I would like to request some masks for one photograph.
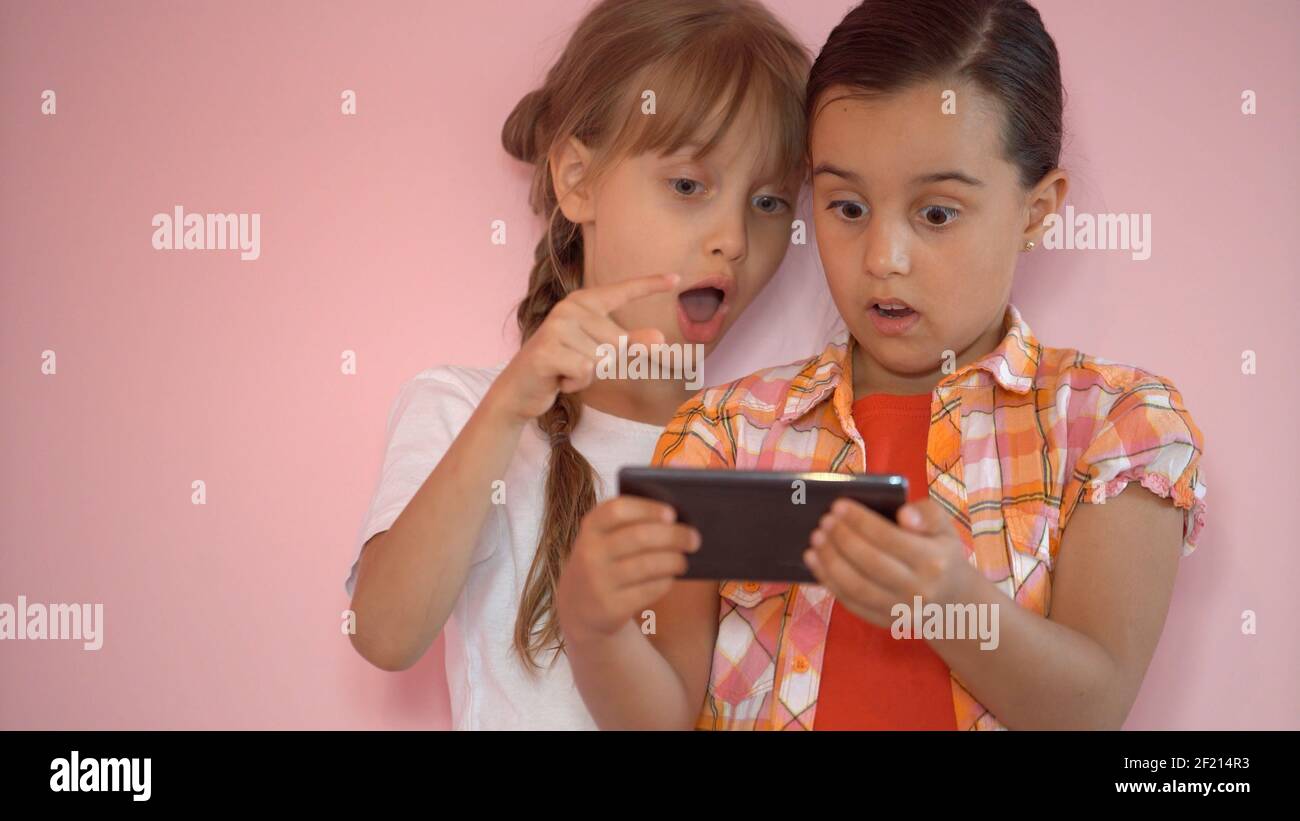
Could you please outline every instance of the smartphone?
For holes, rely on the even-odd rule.
[[[819,472],[786,472],[637,467],[623,467],[618,474],[618,493],[656,500],[671,505],[677,512],[678,521],[695,527],[701,534],[701,549],[687,556],[688,566],[683,578],[700,579],[794,582],[816,582],[802,559],[812,533],[835,499],[843,497],[853,499],[895,521],[897,510],[907,501],[907,479],[900,475],[868,474],[849,475]]]

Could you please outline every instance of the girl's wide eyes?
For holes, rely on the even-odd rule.
[[[789,209],[791,205],[785,200],[772,194],[762,194],[751,198],[751,204],[758,210],[766,214],[777,214]],[[671,178],[669,182],[675,194],[685,198],[695,197],[705,189],[703,184],[689,178]]]
[[[957,209],[945,206],[931,205],[920,210],[920,216],[927,226],[934,228],[944,228],[958,218],[959,213]],[[845,221],[854,222],[862,218],[867,213],[864,205],[855,201],[840,201],[832,201],[828,206],[828,210],[836,211]]]
[[[755,196],[752,201],[755,208],[764,213],[769,214],[776,214],[788,209],[789,205],[786,201],[773,195],[766,194]]]
[[[675,193],[684,196],[689,197],[699,192],[703,188],[702,184],[694,180],[687,178],[674,178],[669,181]]]
[[[921,210],[922,219],[930,226],[938,228],[943,227],[949,224],[957,218],[958,214],[957,210],[952,208],[935,205],[931,205]]]
[[[860,203],[853,201],[833,201],[828,205],[828,210],[836,211],[842,218],[848,221],[856,221],[862,217],[866,212],[865,207]]]

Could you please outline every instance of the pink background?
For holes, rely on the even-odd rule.
[[[511,306],[521,294],[537,231],[525,203],[527,172],[499,149],[499,128],[515,100],[538,82],[585,3],[482,0],[468,4],[265,2],[4,3],[0,12],[0,266],[0,377],[3,381],[0,601],[103,602],[105,647],[92,653],[69,641],[0,641],[0,728],[422,728],[447,724],[440,644],[409,672],[390,675],[367,666],[339,630],[354,539],[379,473],[387,412],[401,381],[436,363],[492,364],[513,350]],[[1042,2],[1040,8],[1063,53],[1076,210],[1152,213],[1154,253],[1037,251],[1024,257],[1014,299],[1042,341],[1140,365],[1175,380],[1207,438],[1208,525],[1198,551],[1183,562],[1163,637],[1128,728],[1300,728],[1300,602],[1290,480],[1296,468],[1297,150],[1298,5],[1293,2]],[[829,309],[812,246],[793,249],[781,276],[708,366],[710,382],[813,352]],[[242,263],[235,252],[155,252],[150,217],[179,203],[188,210],[262,213],[262,258]],[[814,51],[850,3],[771,2]],[[763,314],[782,317],[788,330],[759,339],[748,330]],[[491,220],[507,220],[509,244],[490,244]],[[358,115],[340,115],[342,90],[357,90]],[[41,116],[40,93],[57,91],[58,115]],[[1242,89],[1258,93],[1258,115],[1240,113]],[[58,376],[41,375],[44,349],[57,351]],[[340,373],[342,351],[357,351],[359,373]],[[1240,373],[1244,349],[1258,352],[1258,374]],[[1258,613],[1258,635],[1241,634],[1244,609]],[[207,482],[207,505],[190,504],[193,480]]]

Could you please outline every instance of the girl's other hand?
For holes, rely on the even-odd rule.
[[[686,554],[699,550],[700,538],[697,529],[676,522],[675,510],[666,504],[638,497],[620,496],[605,500],[584,517],[572,552],[563,569],[557,591],[556,612],[566,641],[581,642],[590,638],[614,634],[668,593],[675,579],[687,570]]]
[[[629,333],[609,317],[610,313],[631,301],[672,289],[680,278],[675,274],[660,274],[580,289],[570,294],[554,306],[540,326],[523,345],[494,383],[486,400],[503,409],[514,421],[526,422],[548,411],[559,393],[576,393],[590,386],[595,377],[599,345],[606,344],[618,347],[619,336],[627,337],[627,345],[638,343],[647,345],[664,343],[664,334],[656,328],[639,329]]]
[[[899,508],[898,524],[852,499],[837,499],[811,536],[811,546],[803,556],[814,576],[851,612],[870,623],[888,629],[895,620],[893,606],[899,603],[912,607],[916,595],[926,603],[963,604],[973,600],[969,594],[978,573],[970,563],[963,542],[954,529],[949,515],[930,497]]]

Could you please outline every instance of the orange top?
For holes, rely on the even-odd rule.
[[[1101,504],[1133,482],[1174,503],[1184,514],[1182,557],[1191,554],[1204,531],[1207,489],[1201,460],[1205,440],[1174,383],[1147,370],[1040,343],[1014,305],[1007,305],[1001,342],[993,351],[945,376],[932,390],[925,462],[928,495],[947,512],[973,566],[1015,605],[1046,618],[1055,564],[1066,528],[1080,504]],[[660,437],[650,464],[670,467],[859,474],[867,471],[866,449],[853,418],[853,337],[843,327],[817,356],[755,372],[733,382],[704,389],[681,406]],[[710,730],[807,730],[817,726],[824,655],[835,597],[821,585],[731,579],[720,582],[719,622],[707,692],[695,727]],[[1006,727],[952,675],[951,686],[958,730],[1000,730]]]
[[[837,599],[830,618],[814,730],[868,730],[957,729],[949,668],[923,639],[893,639],[889,629],[872,625],[850,612]],[[929,393],[913,395],[870,394],[852,403],[852,415],[865,445],[867,472],[901,474],[907,478],[909,502],[928,497],[925,457],[931,410]]]

